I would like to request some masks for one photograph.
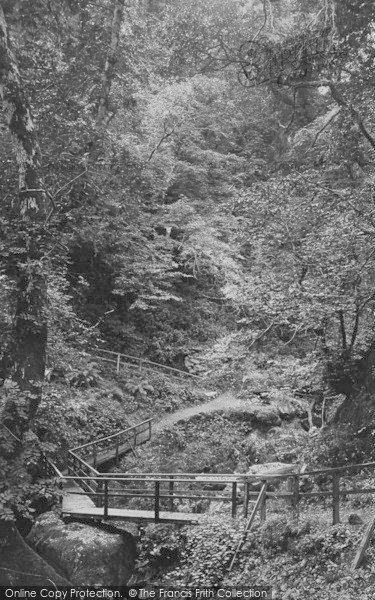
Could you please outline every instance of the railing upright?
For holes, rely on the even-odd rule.
[[[100,480],[97,484],[96,489],[97,495],[94,500],[97,507],[99,507],[103,506],[103,501],[102,497],[103,489],[103,484]]]
[[[243,514],[244,518],[247,518],[248,514],[249,493],[249,484],[246,480],[244,483],[244,497]]]
[[[174,479],[173,475],[172,475],[169,482],[169,507],[171,512],[173,512],[174,508],[174,497],[173,499],[174,491]]]
[[[108,516],[109,499],[108,494],[108,480],[107,478],[104,482],[104,517],[107,518]]]
[[[116,367],[116,373],[119,374],[120,368],[121,355],[118,352],[117,356]]]
[[[292,505],[294,509],[298,508],[299,501],[300,487],[300,480],[298,476],[293,477],[293,488]]]
[[[266,493],[262,494],[261,493],[260,508],[260,519],[263,523],[266,519],[266,503],[267,497]],[[267,480],[262,480],[262,489],[266,490],[267,484]]]
[[[332,483],[332,487],[333,507],[333,525],[339,524],[340,520],[339,504],[340,498],[340,478],[338,474],[333,475]]]
[[[160,481],[158,480],[156,481],[155,482],[155,504],[154,508],[155,512],[155,523],[159,523],[160,519]]]
[[[62,503],[63,499],[63,481],[61,478],[58,484],[58,487],[60,492],[59,497],[59,502]]]
[[[232,518],[234,518],[236,517],[237,507],[237,482],[233,482],[232,485]]]

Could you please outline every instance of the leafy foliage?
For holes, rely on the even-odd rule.
[[[189,585],[208,587],[220,585],[224,578],[226,570],[233,555],[234,550],[242,535],[241,529],[238,522],[228,521],[224,523],[219,517],[210,517],[200,526],[186,530],[186,540],[182,555],[181,567],[169,572],[165,579],[166,583],[184,586]]]

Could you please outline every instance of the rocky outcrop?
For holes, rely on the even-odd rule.
[[[61,576],[26,543],[12,522],[0,521],[0,586],[69,586],[71,582]]]
[[[78,523],[65,524],[58,516],[50,512],[39,516],[27,538],[27,542],[62,575],[68,578],[75,585],[125,585],[133,572],[136,554],[136,549],[134,539],[129,533],[117,534],[104,531],[99,528]]]
[[[266,406],[256,406],[251,410],[253,420],[255,425],[266,427],[281,426],[281,420],[276,407]]]
[[[247,475],[255,475],[258,477],[264,476],[265,478],[275,476],[284,475],[288,476],[289,475],[298,474],[300,471],[300,466],[293,463],[270,462],[266,463],[253,465],[248,469]]]
[[[262,486],[262,479],[263,475],[265,479],[280,475],[291,476],[300,473],[301,470],[299,465],[292,463],[271,462],[253,465],[249,469],[246,474],[238,474],[239,479],[246,480],[246,476],[248,476],[249,492],[259,492]],[[285,481],[284,479],[276,479],[274,480],[268,481],[268,491],[274,491],[280,487]],[[224,501],[214,501],[209,504],[208,513],[216,512],[222,509],[224,505]],[[227,484],[223,490],[223,495],[230,497],[232,490],[232,484]],[[241,489],[237,496],[237,504],[242,504],[244,500],[242,491]],[[250,476],[257,476],[257,479],[252,480]]]
[[[298,417],[305,417],[307,413],[305,408],[302,403],[295,399],[284,399],[280,402],[278,402],[278,409],[279,415],[282,420],[290,421]]]
[[[300,472],[300,466],[293,463],[271,462],[253,465],[249,469],[246,475],[251,476],[257,476],[258,480],[255,480],[250,483],[250,489],[254,491],[256,490],[260,490],[262,483],[261,478],[264,477],[265,479],[280,475],[291,476]],[[279,488],[285,481],[285,480],[277,478],[268,482],[268,491],[273,491]]]

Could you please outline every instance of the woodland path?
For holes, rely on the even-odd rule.
[[[175,412],[153,423],[153,432],[158,432],[171,426],[182,420],[188,419],[196,415],[203,414],[208,414],[216,411],[223,410],[228,411],[240,409],[246,411],[253,407],[250,402],[235,397],[232,392],[225,392],[217,397],[202,403],[186,408],[178,410]]]

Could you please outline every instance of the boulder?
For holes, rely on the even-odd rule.
[[[299,465],[292,463],[270,462],[266,463],[253,465],[248,469],[247,475],[265,476],[265,478],[274,476],[275,475],[290,475],[297,474],[301,471]]]
[[[306,417],[306,410],[301,403],[296,400],[285,399],[278,403],[278,409],[279,415],[282,419],[287,421],[292,420],[297,417]]]
[[[259,477],[259,480],[251,482],[250,489],[260,489],[261,485],[261,477],[268,478],[272,478],[272,476],[281,475],[291,476],[300,472],[300,466],[293,463],[271,462],[267,463],[252,465],[246,474],[250,476],[253,475]],[[274,479],[268,486],[269,491],[275,490],[284,480]]]
[[[353,513],[348,516],[348,523],[352,525],[359,525],[363,524],[363,520],[361,516],[357,514]]]
[[[111,390],[111,394],[112,398],[120,403],[123,403],[125,400],[125,396],[123,392],[120,388],[116,387]]]
[[[27,538],[27,542],[60,573],[68,579],[74,585],[96,585],[105,586],[126,584],[133,572],[136,554],[136,547],[133,537],[128,533],[119,534],[109,533],[99,528],[78,523],[65,524],[55,513],[49,512],[38,517]]]
[[[53,584],[56,586],[69,586],[71,583],[67,579],[62,577],[26,543],[12,522],[0,520],[0,586],[50,586]]]
[[[262,406],[263,407],[255,407],[252,411],[252,416],[255,423],[261,426],[267,427],[280,426],[281,424],[281,420],[277,410],[275,408]]]

